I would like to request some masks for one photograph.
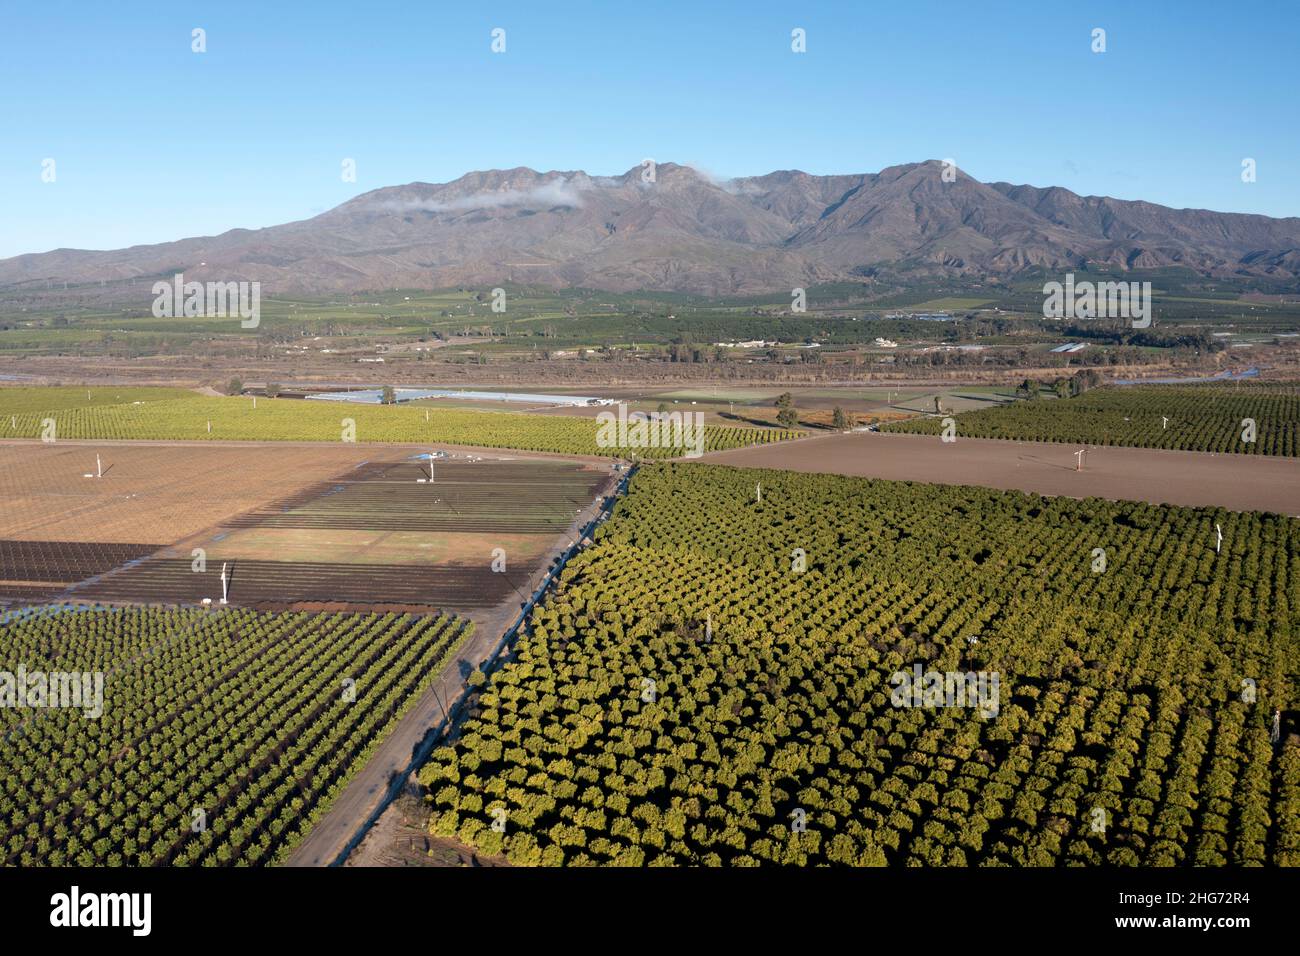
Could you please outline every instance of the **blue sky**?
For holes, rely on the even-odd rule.
[[[514,3],[370,2],[58,3],[7,4],[0,49],[0,257],[61,247],[111,248],[304,219],[369,189],[413,181],[442,182],[474,169],[520,166],[611,174],[650,158],[689,163],[721,177],[796,168],[815,173],[871,172],[896,163],[949,158],[979,180],[1064,186],[1078,192],[1221,210],[1300,216],[1300,115],[1296,105],[1300,52],[1300,2],[1280,0],[1238,4],[1203,2],[926,2],[542,2]],[[807,53],[792,54],[789,35],[795,26],[807,30]],[[190,52],[193,27],[207,30],[207,53]],[[1107,52],[1090,51],[1093,27],[1106,29]],[[1241,183],[1241,161],[1257,160],[1257,182]],[[490,32],[506,29],[506,53],[492,54]],[[356,159],[357,183],[340,181],[344,158]],[[55,182],[41,182],[42,160],[55,159]]]

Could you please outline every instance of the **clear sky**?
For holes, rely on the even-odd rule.
[[[872,172],[897,163],[950,158],[978,180],[1065,186],[1077,192],[1219,210],[1300,216],[1300,3],[1295,0],[1136,2],[897,0],[893,2],[676,2],[387,2],[59,2],[5,3],[0,34],[0,257],[61,247],[112,248],[304,219],[369,189],[414,181],[443,182],[475,169],[521,166],[608,174],[625,171],[645,158],[689,163],[721,177],[794,168],[816,173]],[[807,53],[791,52],[791,30],[806,29]],[[194,27],[206,29],[207,53],[190,51]],[[1256,159],[1257,182],[1242,183],[1241,162]],[[1090,50],[1095,27],[1106,29],[1106,53]],[[506,52],[493,54],[490,33],[506,30]],[[357,182],[342,182],[341,163],[356,160]],[[55,182],[41,181],[45,159],[54,159]]]

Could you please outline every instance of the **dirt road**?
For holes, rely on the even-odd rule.
[[[1300,517],[1300,459],[1117,447],[1090,447],[1083,471],[1075,471],[1075,445],[962,438],[947,444],[935,436],[855,432],[712,453],[697,460],[712,463],[959,485],[976,485],[1053,495],[1129,500],[1192,506],[1218,506],[1237,511],[1258,510]]]
[[[475,632],[459,650],[454,661],[392,731],[358,775],[350,783],[287,861],[287,866],[329,866],[341,861],[355,846],[391,800],[399,794],[429,733],[441,734],[446,723],[446,713],[461,696],[468,673],[498,652],[508,629],[514,624],[525,604],[546,579],[550,569],[541,566],[526,580],[515,581],[516,591],[512,598],[491,610],[467,615],[475,624]],[[613,474],[594,500],[580,511],[569,530],[555,539],[554,552],[562,554],[574,544],[580,532],[602,513],[605,496],[612,493],[620,476]]]

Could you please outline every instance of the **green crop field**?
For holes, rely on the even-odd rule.
[[[70,387],[17,387],[0,389],[0,407],[5,415],[24,414],[37,414],[114,405],[131,405],[136,403],[178,400],[196,397],[196,393],[185,389],[156,387],[96,386],[86,387],[74,386]]]
[[[418,775],[430,793],[432,831],[523,864],[1206,865],[1300,864],[1300,739],[1295,722],[1300,672],[1300,524],[1278,516],[1035,496],[1010,492],[682,464],[643,467],[596,542],[567,566],[556,591],[534,611],[514,658],[491,674],[459,739],[437,750]],[[1215,553],[1215,523],[1224,529],[1223,553]]]
[[[453,618],[150,608],[98,609],[58,607],[6,614],[0,651],[0,698],[6,758],[0,772],[0,865],[113,866],[270,864],[284,858],[319,818],[392,726],[448,663],[473,626]],[[53,706],[56,674],[74,675],[82,695],[73,706]],[[24,669],[25,704],[15,703],[19,668]],[[90,692],[100,674],[102,694]]]
[[[680,444],[663,447],[602,447],[598,425],[594,419],[404,406],[382,406],[286,399],[248,398],[210,398],[187,392],[183,398],[146,397],[132,403],[68,406],[69,397],[60,389],[47,405],[30,389],[0,389],[0,438],[28,438],[134,440],[344,441],[406,443],[440,443],[622,458],[636,452],[640,457],[673,456],[686,450]],[[798,431],[708,425],[703,433],[706,452],[792,438]]]
[[[913,312],[931,312],[975,309],[990,303],[990,297],[972,297],[950,296],[916,303],[909,306],[909,310]]]
[[[1300,456],[1300,386],[1257,384],[1240,385],[1217,384],[1190,386],[1114,386],[1093,390],[1072,398],[1022,401],[958,415],[956,436],[1101,445],[1113,445],[1263,455]],[[940,434],[943,425],[937,417],[890,424],[883,430],[919,434]],[[1248,441],[1252,421],[1254,438]]]

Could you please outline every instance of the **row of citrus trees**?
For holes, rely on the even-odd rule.
[[[1300,863],[1300,744],[1286,716],[1273,743],[1273,714],[1294,711],[1300,666],[1300,529],[1284,518],[884,482],[699,466],[662,465],[642,470],[595,545],[569,563],[557,592],[536,610],[514,660],[493,674],[459,740],[436,751],[419,775],[432,801],[432,830],[520,863],[715,865],[1207,864]],[[971,677],[971,696],[895,699],[901,673]],[[1217,553],[1214,523],[1226,534]]]
[[[956,415],[956,437],[969,437],[1127,446],[1275,456],[1300,456],[1300,392],[1292,385],[1216,385],[1198,386],[1157,386],[1107,387],[1064,399],[1041,398]],[[908,420],[884,427],[886,431],[939,435],[944,427],[941,417]]]
[[[287,399],[248,399],[196,397],[42,411],[28,407],[11,411],[4,406],[5,390],[0,389],[0,438],[143,440],[219,440],[343,442],[441,443],[596,456],[657,458],[674,457],[688,450],[669,429],[662,444],[638,443],[637,436],[610,432],[617,444],[604,445],[595,419],[571,416],[547,416],[408,406],[374,406]],[[795,438],[795,431],[708,425],[704,430],[705,452]]]
[[[322,614],[164,608],[95,609],[60,606],[10,617],[0,629],[0,671],[26,677],[25,705],[0,709],[6,756],[0,775],[0,863],[7,865],[264,865],[283,859],[302,838],[401,715],[435,678],[470,632],[470,625],[457,619],[386,614]],[[33,696],[37,673],[86,674],[80,699]],[[102,698],[94,701],[94,674],[102,675]]]

